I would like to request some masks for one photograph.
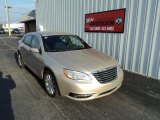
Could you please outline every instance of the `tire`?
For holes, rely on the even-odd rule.
[[[17,61],[20,68],[23,68],[24,67],[24,63],[21,55],[18,51],[17,56]]]
[[[46,71],[45,71],[43,79],[44,83],[45,90],[50,97],[54,97],[58,96],[58,92],[56,80],[52,72],[48,70]]]

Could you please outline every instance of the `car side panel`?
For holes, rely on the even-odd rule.
[[[30,66],[32,71],[39,77],[41,77],[41,74],[44,67],[43,58],[42,60],[42,55],[39,53],[34,53],[30,51],[30,61],[29,61],[31,66]]]
[[[20,47],[20,52],[22,56],[23,60],[26,66],[27,65],[28,66],[29,65],[28,61],[29,63],[29,55],[30,47],[26,45],[23,43],[22,43]]]

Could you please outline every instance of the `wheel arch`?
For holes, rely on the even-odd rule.
[[[55,79],[55,81],[57,86],[58,94],[61,95],[59,87],[56,76],[54,72],[50,67],[46,66],[45,66],[42,72],[42,80],[44,77],[45,70],[46,72],[47,70],[50,71]]]

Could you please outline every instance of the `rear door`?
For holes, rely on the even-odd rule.
[[[29,63],[29,61],[30,57],[29,52],[31,48],[31,41],[33,36],[31,35],[26,35],[23,40],[22,43],[24,43],[20,46],[20,50],[23,60],[25,64],[25,65],[30,66]]]

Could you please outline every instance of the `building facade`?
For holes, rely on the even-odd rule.
[[[158,79],[160,79],[160,19],[160,0],[36,0],[36,18],[37,30],[40,31],[65,32],[67,32],[79,35],[81,37],[93,47],[102,52],[106,54],[111,56],[117,60],[118,60],[122,68],[129,71],[143,75]],[[125,18],[124,33],[109,33],[89,32],[85,32],[85,14],[92,13],[107,11],[112,10],[120,9],[125,7],[126,11]]]
[[[36,30],[36,20],[29,20],[31,21],[26,21],[22,22],[25,24],[25,33],[31,32],[35,32]]]
[[[25,29],[25,33],[31,32],[35,32],[36,30],[36,19],[35,15],[36,17],[35,10],[33,10],[23,15],[21,19],[21,23],[24,23]]]

